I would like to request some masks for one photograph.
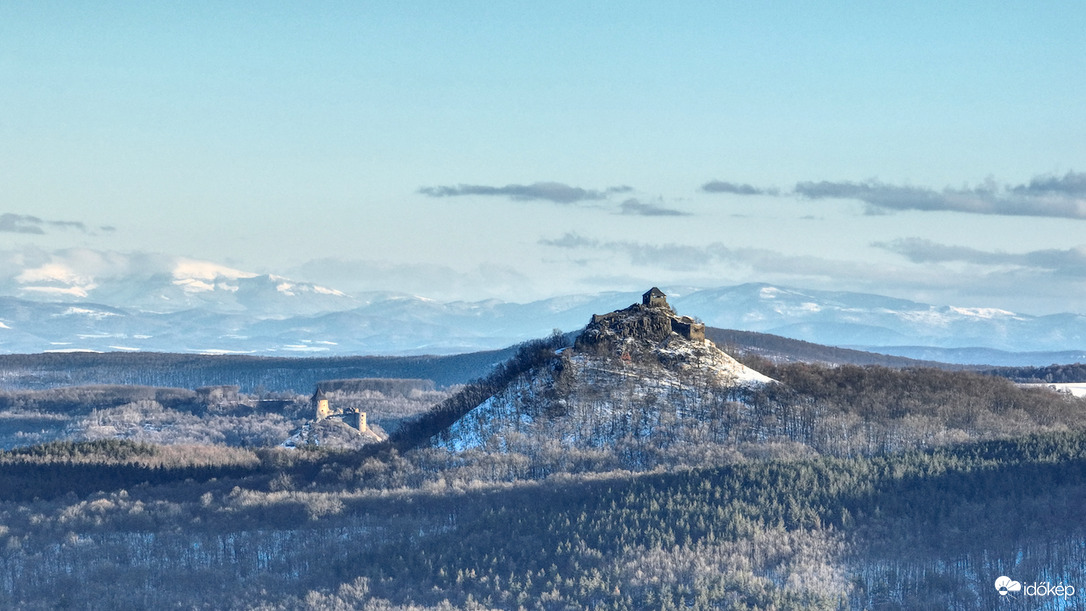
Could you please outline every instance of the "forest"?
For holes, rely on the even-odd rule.
[[[265,392],[311,392],[316,383],[323,380],[361,378],[425,378],[442,387],[465,383],[486,374],[489,369],[513,355],[512,349],[446,356],[421,356],[399,357],[373,356],[291,358],[241,355],[174,354],[168,353],[89,353],[0,354],[0,389],[37,390],[61,386],[120,385],[189,388],[216,385],[238,385],[242,392],[258,394]]]
[[[661,429],[622,428],[604,443],[564,443],[570,414],[552,413],[550,435],[511,435],[462,451],[434,443],[444,429],[490,397],[517,392],[524,378],[554,367],[555,352],[569,342],[559,335],[521,346],[502,364],[466,384],[439,390],[417,380],[329,385],[358,405],[399,414],[390,440],[350,449],[308,444],[286,449],[274,436],[197,437],[199,426],[224,432],[248,419],[282,422],[304,420],[307,404],[301,395],[264,414],[243,403],[208,408],[193,389],[93,387],[3,391],[0,412],[49,415],[79,423],[96,414],[100,426],[142,434],[89,436],[11,445],[0,457],[0,607],[17,609],[184,608],[283,609],[1071,609],[1085,607],[1086,529],[1086,401],[1040,388],[1027,390],[1002,377],[964,371],[770,361],[750,354],[743,361],[779,382],[675,409]],[[1061,596],[1000,595],[993,582],[1003,575],[1023,584],[1062,585]],[[658,404],[679,404],[677,395],[656,397]]]

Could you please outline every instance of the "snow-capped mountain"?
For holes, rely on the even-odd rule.
[[[0,278],[0,289],[13,296],[32,301],[63,301],[102,304],[143,312],[168,313],[198,308],[220,313],[240,313],[281,318],[349,309],[362,303],[340,291],[311,283],[294,281],[280,276],[248,272],[211,262],[187,258],[147,254],[132,255],[79,249],[54,253],[39,261],[35,261],[10,278]]]
[[[685,311],[696,312],[709,326],[765,332],[822,344],[857,347],[924,346],[946,348],[982,347],[1013,352],[1075,350],[1086,349],[1086,317],[1076,314],[1033,316],[992,308],[973,308],[933,305],[870,294],[806,290],[759,284],[744,285],[697,291],[671,299]]]
[[[549,335],[556,328],[567,332],[585,327],[594,312],[607,312],[640,301],[640,291],[561,296],[522,304],[496,300],[443,302],[394,292],[351,296],[334,289],[266,274],[254,274],[206,262],[172,258],[104,264],[92,269],[76,266],[74,257],[46,261],[8,279],[0,288],[12,297],[0,297],[0,353],[40,352],[50,350],[237,352],[271,355],[333,354],[442,354],[500,348],[525,340]],[[713,327],[765,332],[813,342],[937,360],[1010,364],[1045,364],[1086,359],[1086,317],[1076,314],[1034,316],[994,309],[939,306],[869,294],[805,290],[759,283],[699,290],[665,286],[670,304]],[[1047,352],[1025,359],[994,352]],[[1067,354],[1048,355],[1055,351],[1075,351]]]

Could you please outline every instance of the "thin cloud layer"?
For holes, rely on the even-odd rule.
[[[35,216],[5,213],[0,215],[0,232],[4,232],[42,235],[46,233],[46,228],[51,227],[62,229],[74,229],[86,233],[87,229],[84,223],[75,221],[48,221]]]
[[[913,263],[929,263],[962,262],[990,264],[995,262],[996,253],[986,252],[967,247],[946,245],[922,238],[905,238],[886,242],[875,242],[871,245],[903,256]]]
[[[49,227],[64,230],[72,229],[85,233],[89,230],[83,222],[73,221],[46,220],[36,216],[5,213],[0,215],[0,232],[40,235],[46,234]]]
[[[159,274],[169,275],[176,258],[153,253],[124,253],[113,251],[103,251],[86,248],[71,248],[49,251],[31,247],[0,251],[0,294],[30,295],[85,298],[102,284],[129,278],[145,278]]]
[[[891,185],[877,181],[853,182],[802,182],[795,185],[794,193],[808,199],[856,199],[870,206],[875,213],[893,210],[948,211],[993,215],[1053,217],[1077,219],[1086,219],[1086,174],[1070,172],[1062,177],[1037,177],[1025,185],[1002,187],[990,182],[974,188],[936,190],[931,188]]]
[[[633,188],[625,185],[611,187],[601,190],[581,188],[555,182],[539,182],[527,185],[512,184],[500,187],[483,185],[468,185],[423,187],[418,190],[419,193],[436,198],[470,196],[504,197],[514,201],[527,201],[540,200],[565,205],[606,200],[615,195],[632,192]],[[637,216],[689,216],[688,212],[668,207],[659,202],[646,202],[636,198],[629,198],[619,204],[618,214]]]
[[[814,257],[785,255],[768,249],[752,248],[732,248],[720,242],[699,246],[672,243],[658,244],[630,241],[602,241],[571,232],[556,239],[541,239],[538,244],[565,249],[588,249],[622,255],[632,264],[639,267],[655,267],[675,272],[706,271],[724,263],[730,267],[741,266],[754,272],[795,276],[829,277],[838,276],[877,279],[886,277],[887,269],[876,270],[865,264]]]
[[[577,233],[567,232],[562,237],[555,239],[548,239],[544,238],[539,240],[540,245],[571,249],[576,248],[596,248],[601,243],[597,240],[585,237]]]
[[[518,201],[542,200],[560,204],[570,204],[583,201],[596,201],[603,200],[614,194],[630,192],[632,188],[628,186],[616,186],[602,190],[585,189],[556,182],[538,182],[527,185],[510,184],[500,187],[481,185],[467,185],[423,187],[417,192],[432,197],[483,196],[492,196],[505,197]]]
[[[811,200],[838,199],[857,200],[867,204],[867,214],[883,214],[895,211],[950,211],[976,214],[1086,219],[1086,172],[1069,172],[1062,176],[1050,175],[1034,177],[1029,183],[1018,185],[1000,185],[991,180],[972,188],[945,188],[941,190],[931,187],[894,185],[875,180],[855,182],[849,181],[806,181],[797,183],[791,193],[782,193],[775,189],[758,188],[749,184],[714,180],[700,186],[702,192],[741,195],[795,196]]]
[[[611,241],[592,238],[576,233],[567,233],[558,238],[540,240],[539,244],[576,252],[591,252],[616,258],[593,262],[597,266],[607,265],[609,269],[622,269],[623,260],[646,279],[658,277],[661,272],[685,282],[709,286],[737,282],[767,282],[794,283],[811,288],[821,287],[831,290],[853,290],[929,301],[1015,308],[1024,311],[1051,311],[1055,298],[1064,299],[1069,286],[1080,286],[1086,278],[1086,251],[1040,251],[1023,255],[984,252],[966,248],[940,245],[922,240],[906,240],[872,246],[909,254],[909,264],[860,260],[848,260],[789,254],[762,248],[733,248],[719,242],[696,246],[676,243],[656,244],[632,241]],[[961,269],[951,266],[916,265],[928,261],[972,261],[989,264]],[[993,263],[993,254],[1001,259]]]
[[[761,189],[745,183],[742,184],[716,180],[713,180],[702,185],[700,190],[707,193],[724,193],[740,195],[778,195],[777,189]]]
[[[411,263],[383,260],[367,260],[336,258],[313,259],[287,272],[292,276],[331,286],[352,294],[369,295],[392,291],[416,294],[438,299],[462,299],[465,292],[478,296],[500,296],[511,299],[523,295],[534,279],[509,265],[484,264],[465,270],[457,270],[447,265]]]
[[[690,214],[676,209],[667,208],[657,204],[648,203],[642,202],[636,199],[628,199],[621,204],[621,214],[628,215],[655,216],[687,216]]]
[[[5,213],[0,216],[0,232],[20,233],[29,234],[45,234],[43,227],[44,221],[37,217]]]
[[[922,238],[908,238],[885,242],[876,242],[873,246],[901,255],[914,263],[966,263],[983,266],[1013,266],[1045,272],[1058,276],[1070,278],[1079,278],[1086,277],[1086,249],[1081,248],[1063,249],[1048,249],[1019,253],[1010,253],[1002,251],[987,251],[966,247],[946,245]]]
[[[1086,196],[1086,173],[1079,173],[1069,172],[1062,177],[1052,176],[1036,177],[1027,185],[1016,186],[1011,190],[1016,193],[1031,195],[1041,195],[1060,194],[1065,196],[1082,198]]]

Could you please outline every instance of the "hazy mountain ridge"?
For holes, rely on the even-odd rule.
[[[0,353],[25,353],[57,350],[202,352],[231,352],[270,355],[447,354],[499,348],[547,334],[556,328],[568,331],[582,328],[594,312],[606,312],[638,299],[638,292],[562,296],[523,304],[497,300],[442,302],[408,295],[374,292],[361,299],[330,289],[268,275],[213,274],[191,274],[191,284],[181,286],[172,274],[154,281],[161,290],[139,293],[134,283],[128,292],[114,290],[95,294],[118,301],[40,301],[0,296]],[[675,289],[668,298],[680,310],[697,314],[707,326],[769,333],[816,343],[950,362],[985,362],[998,357],[997,364],[1020,365],[1078,361],[1086,348],[1086,316],[1068,313],[1036,317],[997,309],[939,306],[870,294],[804,290],[760,284],[748,284],[712,289]],[[154,309],[164,303],[187,306],[180,309]],[[164,300],[166,293],[180,297]]]
[[[671,299],[684,310],[699,312],[709,326],[765,332],[822,344],[868,348],[877,346],[920,345],[944,348],[984,347],[1013,352],[1073,350],[1086,346],[1086,317],[1070,313],[1041,316],[1025,315],[994,308],[971,308],[934,305],[864,293],[805,290],[760,284],[747,284],[737,286],[703,290]]]

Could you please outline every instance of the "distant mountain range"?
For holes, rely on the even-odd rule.
[[[583,327],[594,313],[609,312],[641,300],[639,291],[564,296],[527,303],[513,303],[496,300],[444,302],[389,292],[350,296],[337,290],[275,276],[250,274],[211,264],[179,261],[170,273],[147,274],[137,281],[99,283],[88,288],[64,285],[54,278],[40,278],[37,285],[22,285],[17,297],[0,297],[0,353],[27,353],[68,350],[239,353],[266,355],[445,354],[501,348],[557,330],[570,331]],[[938,306],[871,294],[805,290],[760,283],[699,290],[662,286],[677,312],[699,318],[710,327],[762,332],[815,343],[946,362],[1021,365],[1086,361],[1086,317],[1076,314],[1032,316],[996,309]]]

